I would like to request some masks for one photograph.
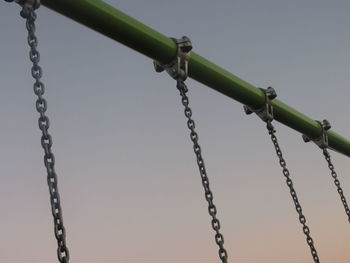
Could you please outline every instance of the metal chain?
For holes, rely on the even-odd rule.
[[[302,212],[302,209],[298,199],[297,194],[293,186],[293,183],[290,177],[290,174],[288,168],[287,170],[286,162],[283,157],[282,152],[279,146],[275,132],[276,132],[271,122],[271,119],[266,122],[267,124],[266,128],[267,127],[269,135],[270,135],[278,157],[280,165],[283,169],[283,175],[285,176],[287,185],[289,187],[291,196],[295,205],[296,211],[297,211],[299,216],[299,220],[303,227],[303,231],[306,237],[307,244],[309,245],[313,259],[315,263],[320,263],[319,259],[312,237],[311,239],[310,230],[309,228],[306,224],[306,219]]]
[[[213,202],[213,195],[210,189],[209,185],[209,181],[205,167],[204,161],[201,152],[201,148],[198,142],[198,135],[195,130],[195,123],[192,118],[192,111],[189,105],[189,100],[186,94],[188,90],[183,80],[179,79],[177,81],[177,87],[180,93],[182,99],[182,103],[185,108],[184,113],[187,118],[187,125],[190,131],[190,137],[193,144],[194,153],[195,153],[200,174],[205,193],[205,198],[208,203],[208,211],[212,219],[211,223],[212,227],[215,232],[215,238],[216,244],[220,247],[218,252],[220,258],[223,263],[227,263],[227,259],[228,257],[227,252],[224,247],[224,238],[220,231],[220,223],[218,218],[216,217],[217,211],[216,207]]]
[[[20,15],[26,19],[26,27],[28,31],[28,43],[30,47],[30,53],[29,51],[30,59],[33,64],[31,71],[32,77],[36,80],[33,86],[34,92],[37,96],[36,105],[36,109],[40,115],[38,122],[39,127],[42,132],[41,141],[42,148],[44,149],[44,162],[47,172],[47,181],[49,189],[51,208],[54,221],[54,231],[58,246],[57,251],[58,260],[62,263],[69,263],[69,252],[66,243],[66,232],[63,224],[62,211],[58,187],[57,176],[54,168],[55,164],[55,160],[54,155],[51,150],[52,142],[52,136],[48,133],[49,125],[49,119],[45,114],[47,107],[47,101],[43,98],[44,90],[44,85],[40,80],[42,76],[42,70],[38,63],[40,60],[40,55],[36,48],[38,43],[37,38],[35,35],[35,26],[36,14],[33,7],[24,5]]]
[[[331,172],[331,176],[333,177],[334,181],[334,183],[336,186],[342,202],[346,213],[348,217],[348,221],[350,222],[350,210],[345,197],[342,189],[340,185],[340,182],[337,177],[337,173],[335,172],[334,167],[331,161],[329,152],[328,151],[326,148],[323,148],[323,154],[328,164],[328,166]]]

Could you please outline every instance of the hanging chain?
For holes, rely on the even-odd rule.
[[[189,100],[186,94],[188,90],[184,81],[187,77],[188,73],[188,68],[189,54],[192,48],[192,44],[189,38],[184,36],[180,39],[171,38],[177,46],[177,55],[175,59],[168,64],[163,64],[157,61],[154,61],[154,67],[157,72],[161,72],[166,70],[169,75],[177,81],[177,87],[180,93],[182,103],[185,108],[184,113],[187,119],[187,125],[190,131],[190,138],[193,143],[193,147],[204,189],[205,194],[205,198],[208,203],[208,212],[212,219],[211,221],[212,227],[215,232],[215,241],[219,248],[218,253],[222,263],[228,263],[227,259],[228,257],[226,249],[224,247],[224,238],[220,231],[220,223],[216,215],[217,211],[216,207],[213,202],[213,195],[209,185],[209,181],[201,151],[201,148],[198,142],[198,135],[195,130],[195,123],[192,117],[192,111],[189,105]]]
[[[266,126],[277,155],[279,159],[279,163],[282,168],[283,175],[285,176],[287,185],[289,188],[291,196],[295,205],[296,210],[299,216],[299,221],[302,225],[303,231],[306,237],[306,241],[310,248],[311,254],[315,263],[320,263],[319,258],[312,238],[310,234],[310,230],[306,223],[306,218],[303,214],[301,205],[300,204],[290,176],[289,170],[287,168],[286,162],[283,157],[275,132],[276,132],[272,123],[274,117],[274,113],[273,109],[272,100],[276,98],[277,95],[274,89],[270,87],[266,89],[259,89],[264,92],[265,98],[265,105],[259,109],[255,110],[246,105],[244,107],[246,114],[250,114],[254,112],[266,123]]]
[[[33,86],[35,95],[37,95],[36,105],[36,109],[40,115],[38,122],[39,127],[42,132],[41,141],[42,148],[44,149],[44,162],[47,172],[47,181],[49,189],[51,208],[54,221],[54,230],[58,245],[57,252],[58,259],[60,263],[69,263],[69,252],[66,243],[66,232],[63,224],[62,211],[57,183],[57,176],[54,168],[55,162],[54,155],[51,150],[52,142],[52,138],[48,131],[49,127],[49,119],[45,114],[47,107],[47,101],[43,98],[44,90],[44,85],[40,80],[42,76],[42,70],[39,65],[40,55],[36,48],[38,43],[37,38],[35,35],[35,26],[36,14],[32,5],[23,5],[23,8],[21,12],[21,16],[26,19],[26,27],[28,31],[28,43],[30,47],[30,59],[33,64],[31,71],[32,77],[36,80]]]
[[[341,188],[339,179],[337,178],[337,174],[334,169],[334,167],[331,161],[330,155],[327,149],[327,148],[331,147],[329,145],[328,132],[331,128],[331,125],[329,121],[325,119],[326,120],[320,121],[315,121],[318,122],[322,129],[322,134],[319,138],[313,139],[304,134],[302,137],[304,141],[304,142],[308,142],[313,141],[318,147],[322,149],[323,154],[328,164],[328,166],[331,172],[331,176],[332,176],[334,180],[334,184],[335,184],[346,213],[348,218],[349,223],[350,221],[350,211],[342,188]]]
[[[334,167],[331,161],[330,155],[327,149],[328,148],[323,148],[323,154],[328,164],[328,166],[331,172],[331,176],[333,177],[334,181],[334,183],[336,186],[342,202],[346,213],[348,217],[348,221],[350,222],[350,210],[343,192],[343,190],[340,185],[340,182],[337,177],[337,173],[335,172]]]
[[[289,170],[287,169],[286,162],[282,156],[282,152],[279,146],[275,132],[276,132],[271,122],[271,120],[269,120],[265,123],[267,123],[267,129],[272,141],[276,151],[276,153],[279,159],[279,163],[283,170],[283,175],[285,176],[287,185],[289,188],[291,196],[295,205],[296,210],[298,213],[299,217],[299,221],[302,225],[303,227],[303,231],[306,237],[307,244],[309,245],[313,259],[315,263],[319,263],[320,262],[317,253],[313,240],[310,234],[310,230],[308,226],[306,224],[306,219],[304,215],[303,216],[302,208],[299,202],[295,188],[294,190],[292,179],[291,181]]]
[[[216,243],[219,247],[219,257],[223,263],[227,263],[227,259],[228,257],[226,249],[224,247],[224,238],[220,231],[220,224],[219,220],[216,215],[217,211],[216,207],[213,202],[213,195],[209,185],[209,181],[201,151],[201,148],[198,142],[198,135],[195,130],[195,123],[192,117],[192,111],[189,105],[189,100],[186,94],[188,90],[183,80],[177,80],[177,87],[180,92],[182,103],[185,108],[184,113],[187,119],[187,125],[190,131],[190,137],[193,144],[194,153],[195,153],[200,174],[205,193],[205,198],[208,203],[208,210],[209,214],[212,218],[211,224],[213,229],[215,232],[215,239]]]

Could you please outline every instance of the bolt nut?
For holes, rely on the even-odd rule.
[[[309,137],[305,135],[302,135],[302,137],[305,143],[310,142],[311,141]]]

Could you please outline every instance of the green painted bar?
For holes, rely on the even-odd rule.
[[[172,40],[111,6],[100,0],[41,0],[43,5],[88,27],[102,34],[131,48],[152,59],[164,63],[170,62],[176,55],[176,46]],[[262,91],[234,75],[197,54],[192,51],[189,63],[189,77],[221,93],[255,109],[261,107],[264,103],[264,95]],[[315,121],[306,116],[278,100],[273,101],[275,119],[295,130],[312,138],[316,138],[320,136],[322,132],[320,125]],[[344,138],[332,131],[329,131],[329,145],[334,150],[350,157],[350,141]]]
[[[102,34],[127,46],[151,58],[164,63],[171,61],[176,55],[176,46],[174,42],[160,33],[141,23],[122,12],[99,0],[42,0],[42,5],[43,5],[74,20]]]

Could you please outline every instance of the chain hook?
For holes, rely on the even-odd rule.
[[[171,62],[167,64],[163,64],[157,61],[153,62],[156,72],[163,72],[165,69],[169,75],[176,80],[180,81],[184,81],[187,79],[188,75],[188,63],[190,55],[190,51],[192,50],[192,45],[191,41],[188,37],[184,36],[181,39],[171,38],[175,43],[177,46],[177,53],[175,58]]]
[[[321,136],[315,139],[312,139],[303,133],[302,137],[305,143],[312,141],[318,146],[322,149],[331,148],[329,147],[328,138],[328,130],[332,129],[331,128],[331,125],[329,121],[325,119],[321,122],[316,120],[316,121],[320,126],[322,128],[322,132]]]

